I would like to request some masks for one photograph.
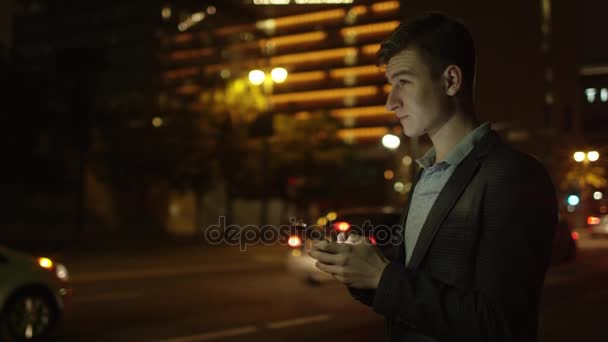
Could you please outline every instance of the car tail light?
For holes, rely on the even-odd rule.
[[[334,229],[335,230],[339,232],[347,232],[350,228],[350,224],[346,222],[342,221],[340,222],[335,222],[332,226]]]
[[[288,241],[288,245],[293,248],[301,247],[302,243],[301,239],[297,236],[291,236]]]
[[[573,240],[575,240],[575,241],[579,239],[579,233],[577,232],[572,232],[571,235]]]
[[[587,219],[587,224],[590,225],[596,225],[600,223],[600,218],[593,216],[589,216]]]
[[[370,236],[369,239],[372,244],[375,245],[377,244],[376,239],[372,236]]]

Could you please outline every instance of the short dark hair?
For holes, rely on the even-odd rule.
[[[380,65],[386,65],[391,58],[398,53],[408,48],[415,48],[422,54],[430,68],[432,78],[438,78],[448,65],[454,64],[461,68],[465,87],[472,91],[475,71],[475,49],[472,35],[463,23],[457,20],[440,13],[432,12],[414,18],[410,20],[404,20],[391,34],[388,38],[381,43],[377,56]]]

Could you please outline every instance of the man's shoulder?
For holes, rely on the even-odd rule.
[[[547,175],[546,169],[542,162],[535,156],[517,149],[510,145],[501,141],[497,141],[492,147],[485,156],[482,161],[483,169],[496,175],[502,174],[506,176],[515,176],[524,175],[528,176],[537,175]]]

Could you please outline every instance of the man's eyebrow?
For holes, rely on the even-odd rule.
[[[415,74],[410,71],[406,70],[401,70],[396,72],[391,75],[390,75],[389,79],[393,79],[398,76],[405,75],[412,76]]]

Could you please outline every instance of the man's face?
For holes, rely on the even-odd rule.
[[[448,119],[445,110],[447,103],[447,97],[440,77],[432,79],[430,68],[418,51],[412,47],[398,53],[389,60],[386,70],[386,76],[392,88],[387,99],[386,107],[390,111],[394,111],[400,122],[407,137],[416,137],[426,134],[434,134]]]

